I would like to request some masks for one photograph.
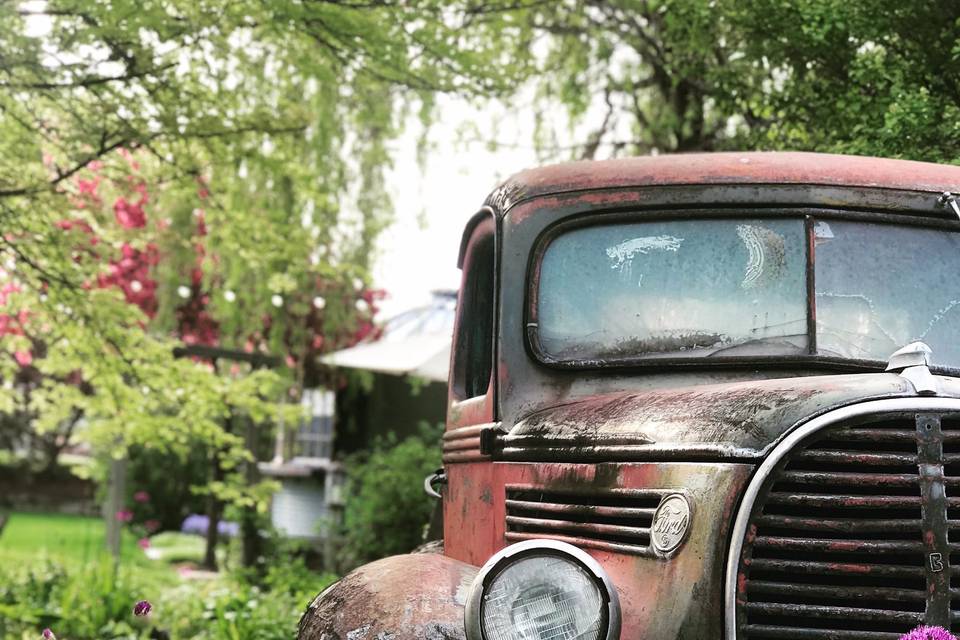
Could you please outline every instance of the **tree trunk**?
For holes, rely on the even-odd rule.
[[[242,563],[244,567],[250,568],[256,566],[262,553],[256,510],[256,506],[248,506],[243,509],[241,524],[242,546]],[[245,426],[245,445],[253,458],[245,464],[245,480],[248,488],[254,485],[258,480],[257,460],[259,460],[257,441],[257,426],[250,417],[244,418]]]
[[[211,493],[207,500],[207,510],[208,526],[206,534],[206,545],[203,566],[206,570],[215,571],[219,570],[216,556],[216,550],[218,542],[218,531],[222,508],[222,503]],[[219,450],[214,450],[212,457],[211,475],[214,482],[221,482],[225,476],[220,463]]]
[[[110,463],[107,497],[104,507],[104,516],[106,527],[106,533],[105,540],[107,549],[115,561],[119,560],[121,551],[122,525],[117,513],[124,509],[127,461],[125,458],[121,459],[111,458]]]

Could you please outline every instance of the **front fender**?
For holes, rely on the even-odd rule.
[[[465,638],[464,625],[464,606],[469,588],[478,571],[477,567],[437,554],[410,554],[389,557],[360,567],[326,589],[315,598],[300,620],[298,640],[452,640]]]

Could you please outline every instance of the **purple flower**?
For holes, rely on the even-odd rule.
[[[146,616],[152,610],[152,606],[149,602],[145,600],[141,600],[134,605],[133,612],[135,616]]]
[[[900,640],[957,640],[957,638],[948,631],[940,627],[920,626],[901,637]]]
[[[209,524],[209,520],[207,516],[198,514],[191,514],[182,522],[181,531],[184,533],[192,533],[202,535],[206,535]],[[221,520],[218,524],[218,534],[224,537],[235,537],[239,535],[239,524],[235,522]]]
[[[44,628],[42,632],[42,638],[45,640],[57,640],[55,635],[50,628]]]

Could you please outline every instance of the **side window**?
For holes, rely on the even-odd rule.
[[[473,228],[462,261],[462,280],[457,309],[457,320],[453,361],[453,391],[456,399],[463,400],[483,395],[487,391],[492,371],[493,349],[495,249],[493,216],[489,216]]]

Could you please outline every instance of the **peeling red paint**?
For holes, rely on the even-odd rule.
[[[534,197],[576,191],[592,191],[621,188],[684,185],[765,184],[791,184],[898,189],[937,193],[960,188],[960,167],[920,162],[852,156],[791,152],[732,152],[728,153],[686,154],[641,157],[606,161],[572,162],[523,171],[506,180],[488,199],[488,204],[503,212],[517,203]]]

